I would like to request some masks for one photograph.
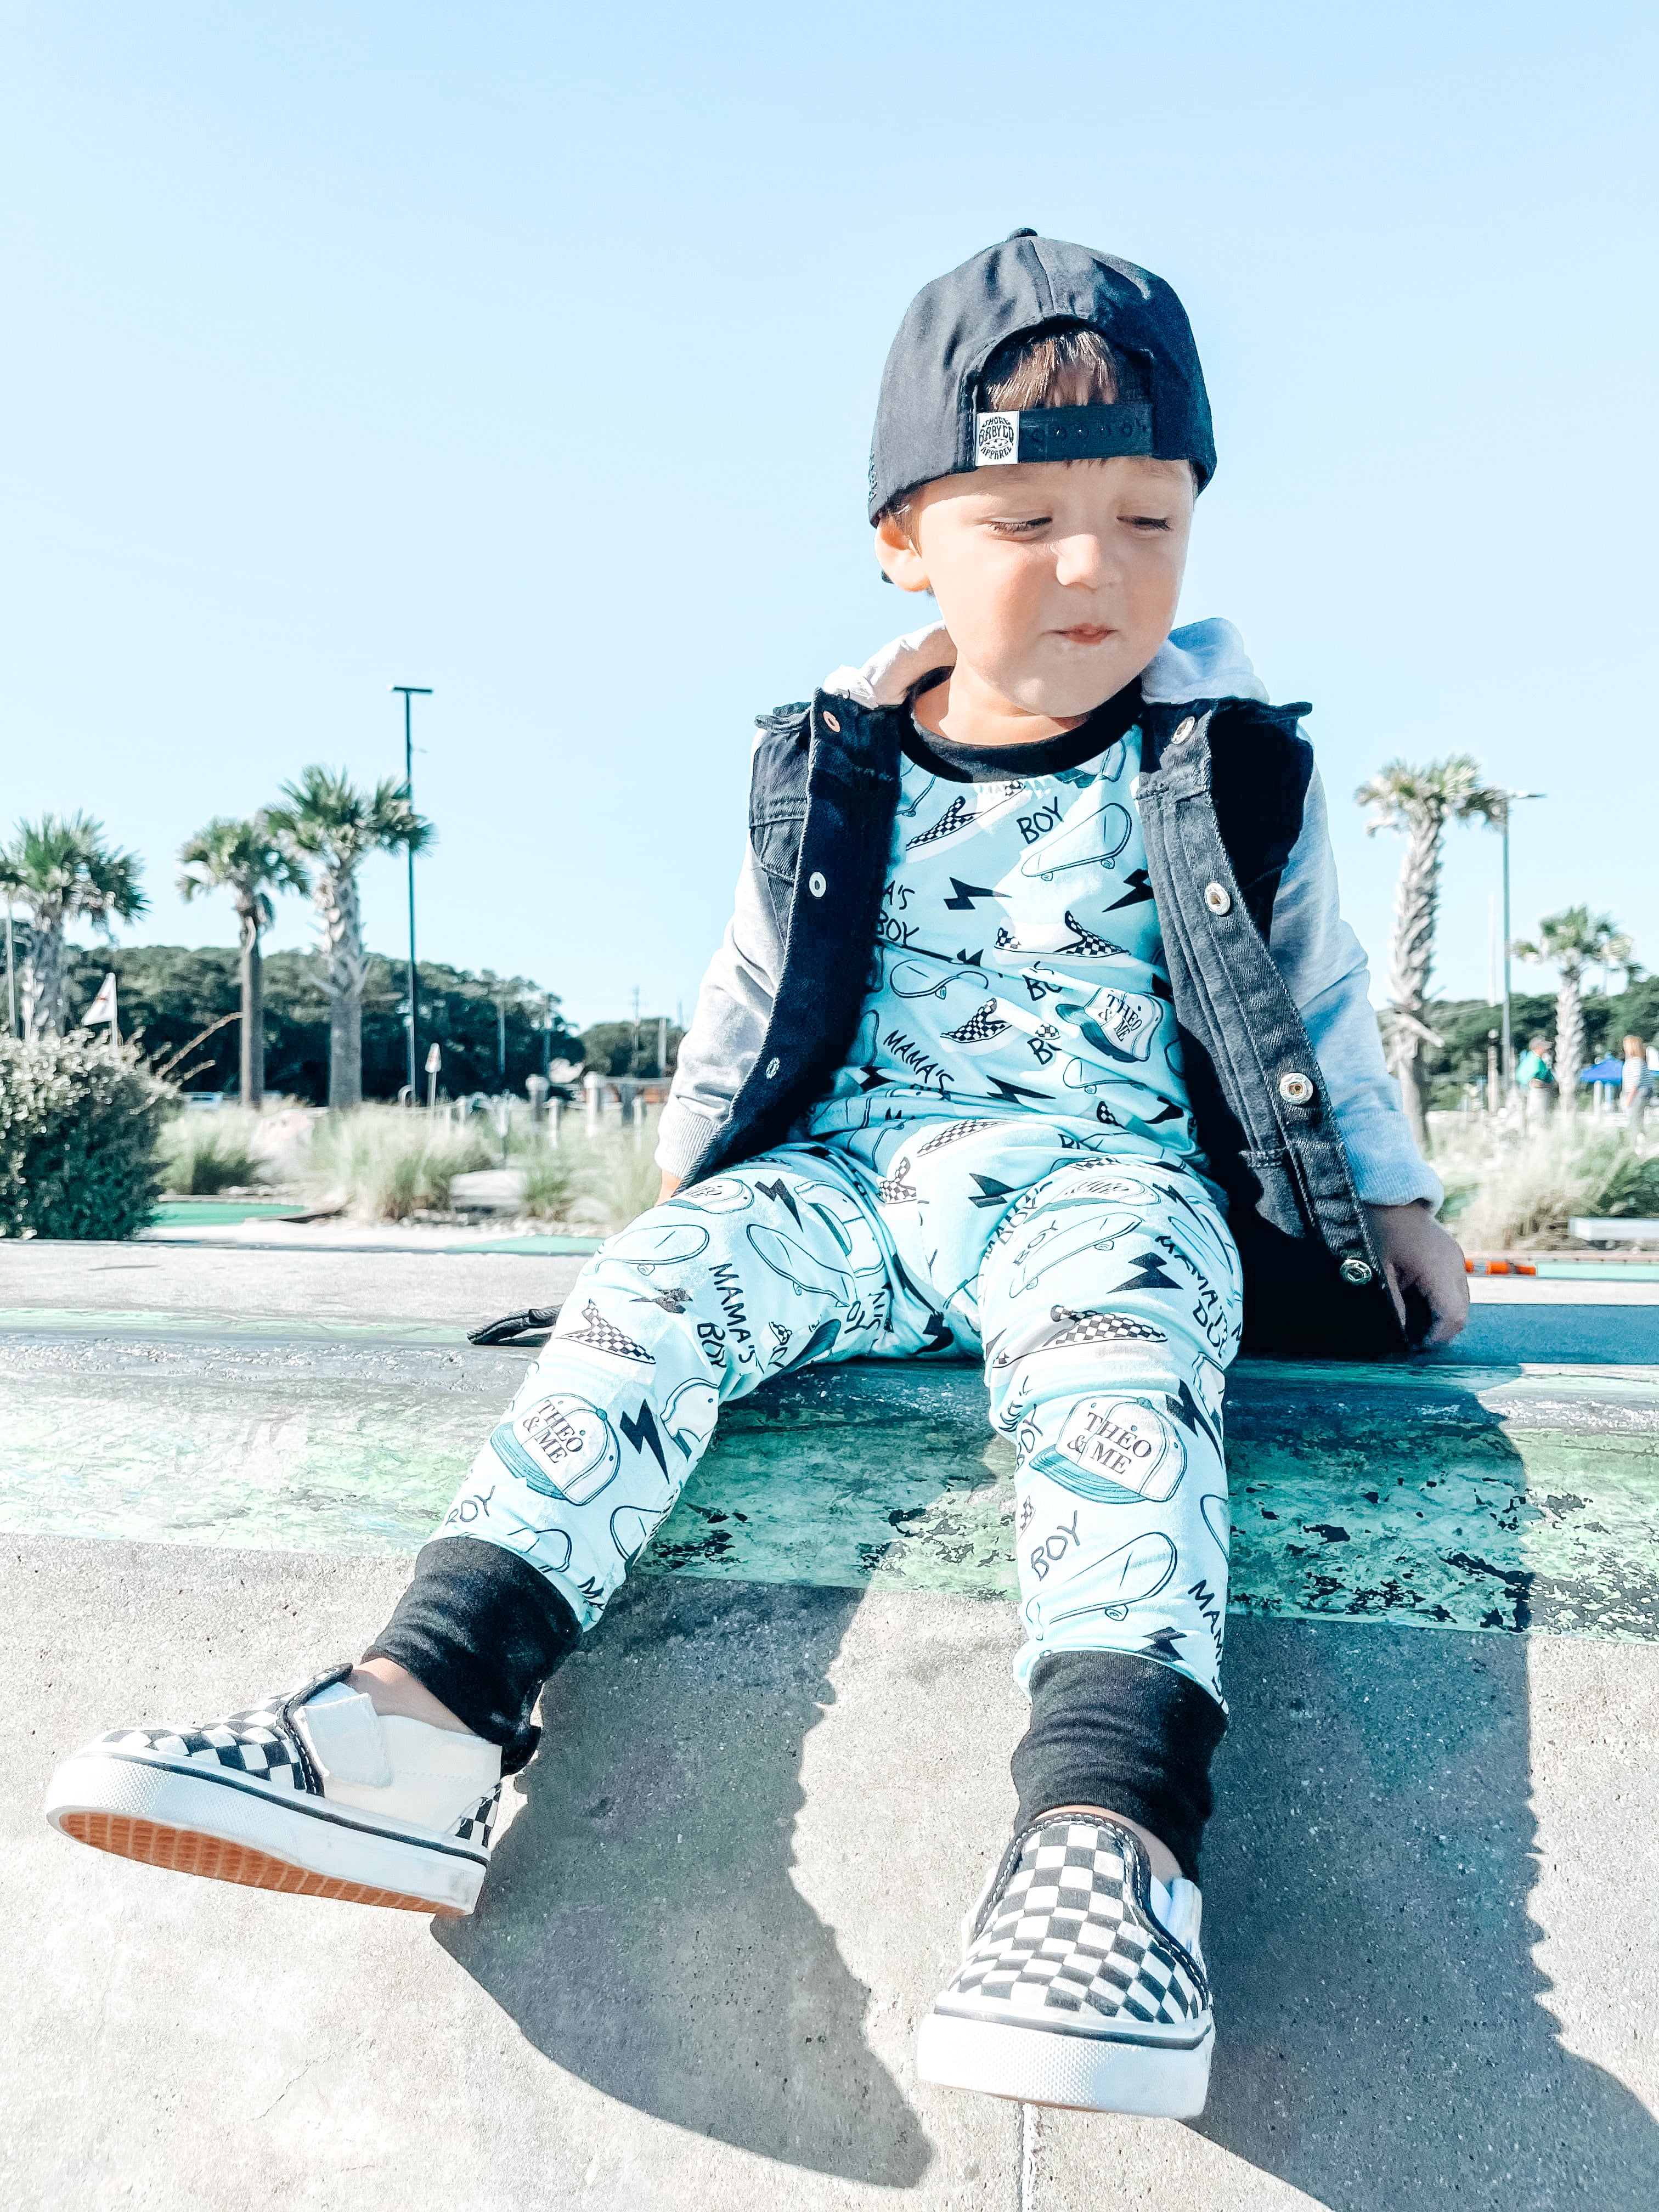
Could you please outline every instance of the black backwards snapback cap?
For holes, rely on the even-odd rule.
[[[1022,229],[925,287],[907,312],[884,369],[870,461],[869,518],[872,525],[890,501],[928,482],[977,469],[1019,462],[1139,455],[1192,463],[1200,492],[1216,467],[1212,429],[1202,371],[1185,309],[1167,283],[1127,261]],[[980,411],[977,388],[987,362],[1008,341],[1069,325],[1096,330],[1128,366],[1138,392],[1112,404],[1036,410]]]

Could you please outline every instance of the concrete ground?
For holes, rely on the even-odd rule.
[[[669,1572],[638,1578],[544,1697],[544,1752],[516,1783],[480,1912],[447,1924],[194,1882],[82,1850],[46,1831],[37,1808],[52,1764],[87,1735],[125,1719],[206,1717],[358,1648],[390,1610],[405,1562],[386,1550],[228,1548],[224,1526],[143,1543],[29,1532],[0,1533],[10,1680],[3,1716],[8,1945],[0,1948],[0,2161],[18,2204],[179,2208],[725,2207],[908,2203],[1044,2212],[1316,2205],[1365,2212],[1413,2203],[1651,2212],[1659,2194],[1659,1781],[1647,1752],[1659,1721],[1659,1643],[1638,1606],[1615,1636],[1427,1628],[1393,1618],[1236,1617],[1229,1625],[1230,1726],[1203,1873],[1219,2039],[1209,2110],[1195,2126],[1030,2111],[922,2087],[913,2072],[914,2028],[954,1962],[957,1921],[1006,1834],[1021,1702],[1008,1674],[1017,1626],[1006,1601],[951,1589]],[[289,1385],[318,1404],[365,1357],[406,1361],[429,1408],[523,1369],[438,1370],[466,1323],[562,1296],[578,1262],[505,1255],[191,1253],[97,1246],[0,1249],[0,1314],[28,1352],[0,1368],[0,1512],[9,1474],[8,1415],[59,1389],[65,1431],[95,1398],[112,1441],[155,1389],[222,1388],[233,1353],[252,1380],[298,1359]],[[1469,1352],[1486,1364],[1482,1418],[1530,1473],[1528,1391],[1601,1422],[1585,1453],[1648,1434],[1641,1367],[1655,1310],[1570,1299],[1575,1285],[1493,1282],[1445,1389],[1468,1391]],[[1272,1374],[1247,1381],[1259,1422],[1272,1415]],[[1650,1463],[1638,1455],[1620,1479],[1639,1498]]]

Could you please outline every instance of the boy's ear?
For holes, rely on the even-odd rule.
[[[907,592],[921,592],[930,589],[926,567],[920,553],[895,518],[884,515],[877,524],[874,535],[878,559],[889,580]]]

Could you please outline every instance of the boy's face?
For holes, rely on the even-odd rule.
[[[959,662],[1010,706],[1058,721],[1082,717],[1121,689],[1147,665],[1170,634],[1182,579],[1194,501],[1194,474],[1187,463],[1118,457],[1099,461],[1019,464],[937,480],[913,496],[914,545],[890,520],[877,526],[878,558],[891,580],[906,590],[933,592]]]

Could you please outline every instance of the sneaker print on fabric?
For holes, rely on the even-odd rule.
[[[1018,779],[1006,783],[976,786],[973,798],[960,794],[954,798],[944,814],[931,826],[908,839],[904,849],[908,853],[939,846],[983,827],[1011,811],[1026,795],[1027,786]]]
[[[1133,1316],[1116,1312],[1079,1312],[1056,1304],[1051,1310],[1051,1319],[1060,1325],[1054,1334],[1020,1353],[999,1352],[992,1363],[994,1368],[1008,1367],[1018,1359],[1059,1350],[1168,1343],[1167,1333]]]
[[[583,1308],[581,1329],[557,1331],[559,1340],[567,1344],[580,1344],[607,1356],[647,1366],[654,1364],[653,1357],[647,1349],[601,1315],[591,1300]]]
[[[1050,957],[1094,959],[1131,957],[1127,949],[1085,928],[1067,908],[1060,924],[1026,924],[1022,929],[999,929],[994,941],[997,951]]]
[[[981,1131],[994,1127],[997,1124],[988,1119],[981,1118],[952,1122],[931,1137],[919,1148],[918,1158],[926,1157]]]
[[[878,1201],[886,1206],[915,1202],[921,1198],[917,1187],[907,1180],[910,1169],[909,1158],[904,1157],[896,1163],[891,1174],[878,1185]]]
[[[1006,1012],[995,999],[991,999],[958,1027],[945,1033],[944,1042],[970,1052],[981,1051],[996,1045],[1007,1036],[1013,1025],[1007,1018]]]

